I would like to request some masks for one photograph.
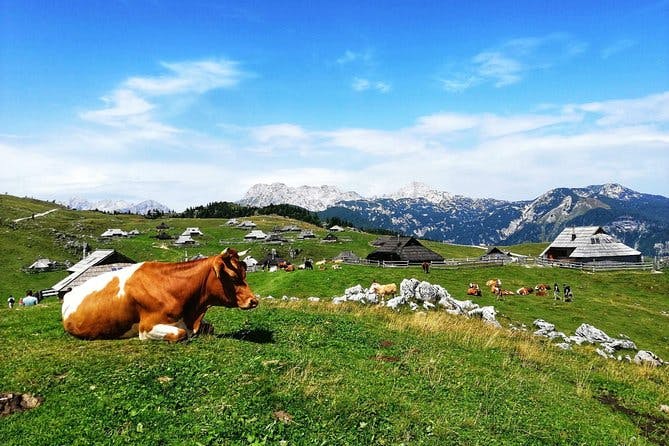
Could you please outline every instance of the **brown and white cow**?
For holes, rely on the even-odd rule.
[[[526,296],[533,293],[534,291],[534,289],[529,287],[520,287],[516,292],[516,294]]]
[[[545,284],[539,284],[534,287],[537,296],[545,296],[548,294],[548,290],[550,289],[549,285]]]
[[[142,340],[156,340],[179,341],[197,333],[202,327],[202,320],[207,310],[212,306],[236,307],[242,309],[252,309],[258,305],[258,301],[246,282],[246,270],[235,249],[227,249],[219,255],[193,261],[177,263],[144,262],[94,277],[65,295],[62,306],[63,325],[66,331],[76,337],[84,339],[108,339],[129,338],[137,336]]]
[[[467,291],[467,295],[477,296],[481,296],[483,294],[482,293],[478,284],[476,283],[469,283],[468,289]]]

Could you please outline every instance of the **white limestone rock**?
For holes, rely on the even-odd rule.
[[[415,278],[405,279],[400,283],[400,295],[405,297],[407,301],[414,298],[415,294],[416,287],[421,283]]]
[[[485,306],[469,311],[468,314],[471,317],[479,317],[487,323],[501,328],[501,324],[496,320],[496,316],[497,312],[493,306]]]
[[[591,325],[584,323],[575,330],[575,335],[580,336],[584,338],[589,342],[594,344],[597,343],[612,342],[613,338],[609,337],[606,333],[599,329],[598,329]]]
[[[661,359],[656,355],[650,351],[639,350],[633,359],[633,363],[654,366],[661,366],[667,363]]]

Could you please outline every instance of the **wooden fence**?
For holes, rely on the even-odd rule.
[[[536,265],[572,269],[576,269],[594,272],[603,271],[628,270],[651,270],[655,268],[653,262],[624,262],[598,261],[585,263],[577,262],[570,262],[550,260],[540,258],[536,258],[535,260]]]
[[[436,269],[475,268],[501,266],[511,263],[534,266],[554,267],[583,270],[593,272],[623,270],[651,270],[655,268],[653,262],[591,262],[587,263],[556,261],[550,261],[542,258],[524,257],[512,262],[497,258],[488,259],[474,258],[448,259],[442,261],[430,263],[430,268]],[[422,263],[411,263],[407,261],[372,261],[364,259],[354,261],[346,261],[343,263],[354,265],[363,265],[386,268],[397,268],[420,267]]]

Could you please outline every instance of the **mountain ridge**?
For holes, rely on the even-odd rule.
[[[154,200],[150,199],[135,203],[130,203],[124,200],[114,200],[108,199],[104,200],[92,201],[79,197],[73,197],[67,201],[58,203],[71,209],[80,210],[98,210],[104,212],[111,212],[128,213],[142,215],[146,215],[149,211],[153,211],[157,210],[166,213],[171,211],[168,207]]]
[[[380,228],[418,237],[454,243],[490,245],[550,241],[566,227],[590,225],[602,226],[619,240],[647,254],[652,254],[654,244],[669,241],[669,199],[659,195],[643,194],[616,183],[573,188],[563,187],[552,189],[531,200],[509,201],[490,198],[470,198],[439,191],[423,183],[412,182],[393,193],[378,197],[364,198],[355,193],[360,198],[335,200],[334,187],[305,187],[301,190],[313,193],[323,189],[329,192],[330,205],[324,209],[309,208],[314,202],[325,203],[321,198],[304,201],[302,194],[289,194],[301,188],[289,188],[281,183],[263,186],[263,198],[276,204],[287,199],[292,204],[317,212],[321,218],[341,218],[363,228]],[[253,202],[253,187],[238,204]],[[271,193],[276,188],[284,195]]]

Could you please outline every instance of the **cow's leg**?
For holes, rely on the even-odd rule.
[[[173,323],[159,323],[141,322],[139,329],[139,338],[142,340],[163,340],[171,342],[175,342],[183,340],[188,337],[189,333],[182,319]]]

